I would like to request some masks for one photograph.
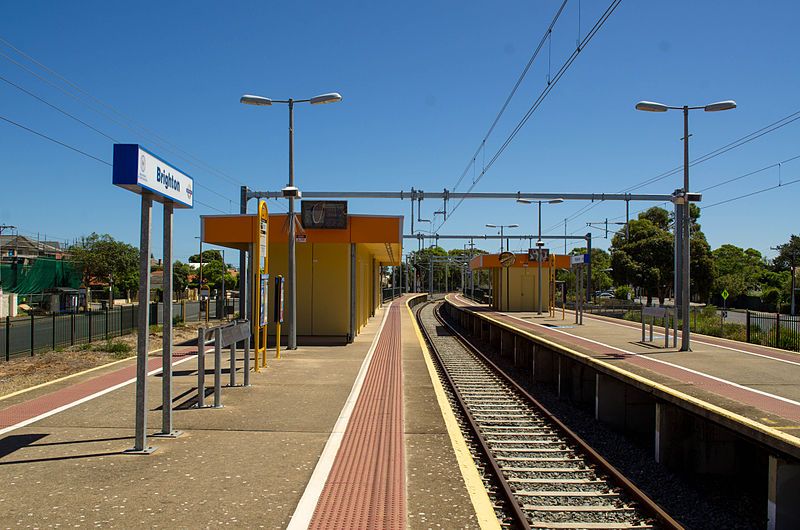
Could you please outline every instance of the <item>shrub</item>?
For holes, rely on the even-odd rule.
[[[624,285],[616,288],[614,292],[614,297],[619,300],[630,300],[632,297],[633,291],[628,285]]]

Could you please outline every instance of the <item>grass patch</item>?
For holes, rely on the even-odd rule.
[[[127,358],[132,355],[133,348],[130,344],[116,340],[109,340],[93,347],[92,350],[98,352],[105,352],[111,354],[111,356],[117,359]]]

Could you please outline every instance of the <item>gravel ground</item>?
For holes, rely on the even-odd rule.
[[[623,493],[609,490],[608,485],[583,458],[568,448],[564,442],[553,444],[553,449],[562,449],[563,453],[547,456],[551,458],[568,457],[568,461],[526,461],[531,449],[542,445],[531,440],[544,435],[549,442],[555,439],[543,419],[535,412],[489,369],[481,367],[461,345],[436,323],[430,306],[422,309],[421,318],[427,329],[436,331],[432,334],[438,350],[471,410],[486,437],[494,440],[504,432],[509,440],[526,440],[521,444],[508,445],[498,452],[493,450],[506,478],[512,482],[515,491],[528,491],[589,492],[604,495],[594,499],[577,495],[556,498],[543,495],[526,495],[522,502],[526,511],[534,521],[585,523],[607,522],[636,524],[642,522],[640,512],[626,504]],[[598,512],[581,511],[547,510],[545,506],[586,506],[587,504],[602,507]],[[587,484],[564,483],[534,484],[533,481],[555,479],[582,480],[591,481]],[[515,446],[529,452],[513,452]],[[488,398],[496,403],[487,405]],[[475,409],[494,409],[481,412]],[[497,401],[505,395],[505,401]]]
[[[611,430],[594,419],[593,415],[557,397],[548,386],[531,385],[528,371],[515,368],[493,354],[492,359],[510,373],[520,385],[588,443],[678,521],[690,530],[713,529],[749,529],[766,527],[766,500],[759,500],[758,493],[741,489],[741,485],[730,479],[707,479],[678,475],[669,471],[654,461],[650,450],[639,446],[622,435]]]

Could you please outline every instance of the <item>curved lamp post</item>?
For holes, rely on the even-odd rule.
[[[676,279],[680,278],[680,305],[682,318],[681,351],[690,351],[690,330],[689,321],[690,299],[690,210],[688,200],[684,200],[681,209],[681,215],[676,216],[676,235],[680,233],[680,277],[676,273]],[[671,106],[660,103],[648,101],[640,101],[635,106],[636,110],[651,112],[665,112],[669,110],[682,110],[684,119],[684,134],[683,138],[684,150],[684,174],[683,193],[685,199],[689,191],[689,141],[688,118],[690,110],[702,110],[706,112],[714,112],[735,109],[737,105],[734,100],[726,100],[702,106]],[[676,286],[676,298],[679,291]]]
[[[271,106],[275,103],[287,104],[289,109],[289,184],[282,191],[284,197],[288,198],[289,202],[288,266],[287,282],[288,292],[287,300],[288,318],[288,340],[287,349],[296,349],[297,345],[296,338],[296,285],[295,222],[295,199],[301,196],[299,191],[294,184],[293,155],[293,109],[295,103],[325,104],[342,101],[342,96],[338,93],[333,92],[320,95],[307,99],[274,100],[266,97],[246,94],[240,98],[240,103],[248,105],[261,106]],[[275,339],[280,341],[280,336]]]

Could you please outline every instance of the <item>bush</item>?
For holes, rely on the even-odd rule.
[[[633,294],[633,290],[629,286],[625,285],[616,288],[614,292],[614,297],[619,300],[630,300]]]

